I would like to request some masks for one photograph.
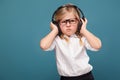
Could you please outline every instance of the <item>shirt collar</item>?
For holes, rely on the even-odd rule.
[[[78,35],[74,34],[69,37],[66,35],[62,36],[65,38],[77,38],[77,36]]]

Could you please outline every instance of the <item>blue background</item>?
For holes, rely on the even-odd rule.
[[[94,66],[93,73],[96,79],[94,80],[119,80],[120,78],[120,46],[120,14],[120,0],[58,0],[42,0],[0,0],[0,80],[59,80],[59,76],[57,72],[54,51],[49,52],[45,52],[40,49],[39,44],[40,39],[41,39],[50,31],[49,26],[50,20],[51,22],[51,17],[55,9],[59,6],[67,3],[71,3],[75,4],[80,8],[82,9],[85,15],[88,20],[88,24],[87,28],[102,40],[102,47],[100,51],[96,52],[94,52],[88,51],[88,55],[90,56],[90,63]]]

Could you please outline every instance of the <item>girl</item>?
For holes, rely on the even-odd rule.
[[[76,6],[72,4],[67,4],[58,8],[55,12],[53,17],[53,21],[50,24],[51,32],[42,39],[41,39],[40,43],[40,47],[44,50],[46,51],[53,50],[53,48],[56,52],[56,61],[58,72],[60,76],[60,80],[94,80],[94,78],[91,72],[93,68],[92,69],[92,65],[89,64],[89,56],[88,56],[86,51],[87,49],[89,50],[98,51],[101,47],[101,43],[100,39],[91,33],[86,27],[87,23],[87,19],[85,18],[81,18],[82,15],[80,15],[80,9]]]

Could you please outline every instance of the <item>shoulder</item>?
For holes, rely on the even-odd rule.
[[[82,35],[81,39],[83,42],[87,39],[83,36]]]
[[[61,38],[57,35],[55,39],[55,41],[61,40]]]
[[[54,40],[54,43],[58,43],[62,41],[62,39],[57,35]]]

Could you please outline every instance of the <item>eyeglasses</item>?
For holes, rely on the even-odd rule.
[[[72,24],[70,25],[75,24],[78,22],[77,18],[73,18],[71,19],[67,19],[62,21],[61,20],[59,24],[62,26],[64,26],[68,23],[66,22],[69,22],[69,24]]]

